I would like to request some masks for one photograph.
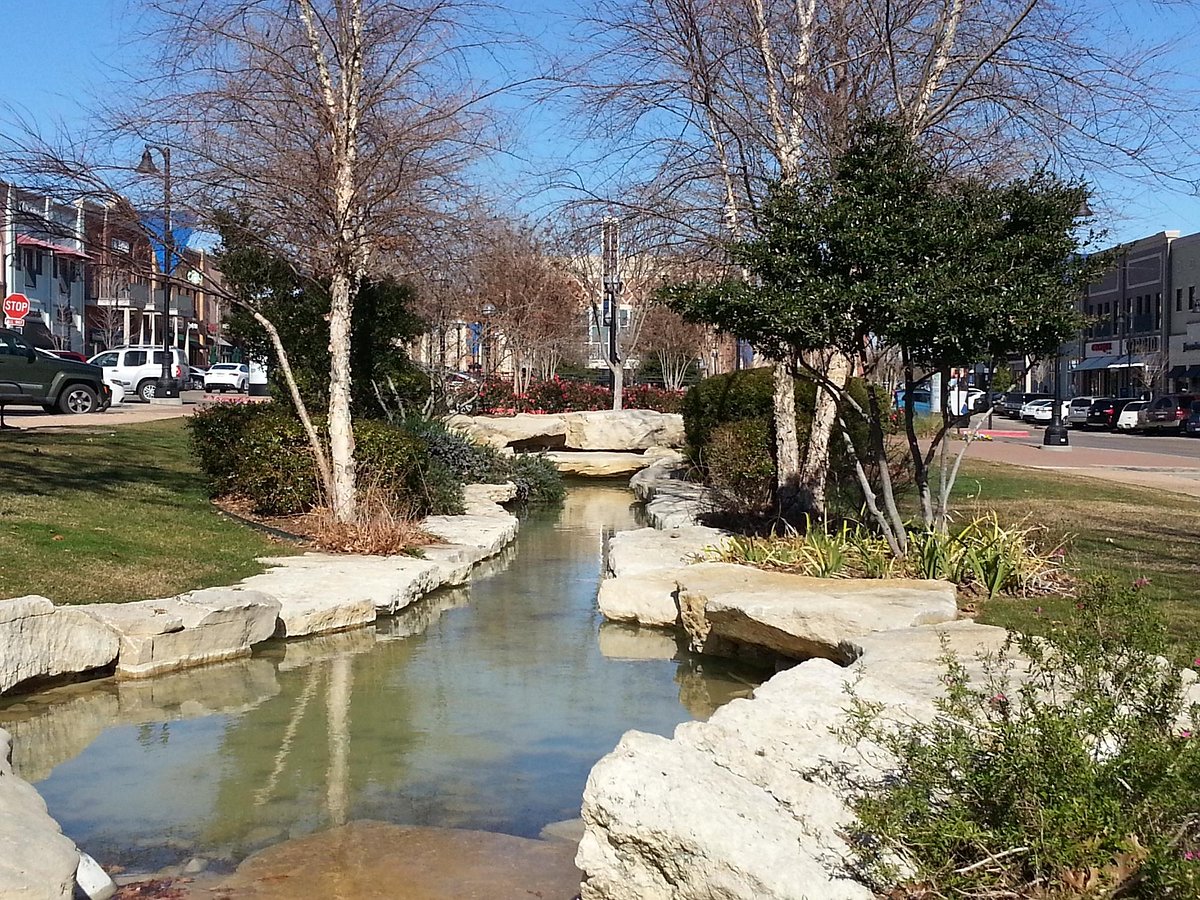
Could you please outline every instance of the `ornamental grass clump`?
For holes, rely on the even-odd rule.
[[[893,898],[1127,898],[1195,900],[1200,897],[1200,704],[1196,703],[1196,666],[1183,670],[1165,660],[1167,633],[1138,589],[1105,579],[1084,587],[1071,619],[1045,638],[1011,636],[1002,651],[981,657],[983,676],[973,681],[964,662],[946,651],[945,691],[930,721],[898,721],[894,711],[852,698],[852,725],[840,735],[849,744],[868,741],[895,762],[881,783],[854,786],[857,823],[849,834],[861,876],[874,888]]]
[[[948,580],[963,588],[993,597],[998,595],[1029,596],[1062,591],[1070,586],[1063,564],[1062,544],[1047,548],[1039,541],[1045,530],[1034,526],[1003,526],[992,512],[945,531],[910,529],[907,556],[897,558],[885,540],[860,523],[843,523],[835,530],[807,521],[805,531],[766,537],[735,537],[709,555],[722,561],[783,570],[816,577],[853,577],[874,578],[903,577]]]

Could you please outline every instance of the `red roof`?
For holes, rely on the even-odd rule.
[[[90,259],[88,254],[70,247],[63,246],[26,235],[17,235],[17,245],[24,246],[36,247],[56,253],[60,255],[73,257],[81,259]]]

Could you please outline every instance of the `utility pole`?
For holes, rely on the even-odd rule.
[[[603,323],[608,329],[608,355],[607,360],[610,370],[610,381],[613,397],[613,410],[622,409],[623,371],[619,350],[620,304],[623,287],[619,272],[620,239],[619,223],[614,217],[608,217],[603,221],[602,240]]]

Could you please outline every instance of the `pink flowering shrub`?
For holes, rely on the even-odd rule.
[[[514,395],[510,380],[488,379],[482,386],[476,411],[485,414],[509,415],[517,412],[552,413],[612,409],[612,393],[608,387],[592,383],[557,378],[532,382],[524,395]],[[680,412],[682,405],[683,393],[645,385],[629,385],[622,393],[623,407],[629,409],[648,409],[663,412]]]

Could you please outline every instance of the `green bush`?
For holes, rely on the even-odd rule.
[[[751,419],[719,424],[710,433],[704,457],[708,484],[716,494],[722,508],[736,514],[761,514],[769,509],[772,503],[775,467],[772,451],[773,431],[768,417],[759,416]]]
[[[932,720],[898,725],[881,717],[882,706],[853,700],[854,724],[843,736],[852,743],[865,739],[888,752],[896,762],[884,781],[861,793],[855,805],[860,825],[854,839],[862,868],[876,888],[888,892],[901,877],[895,862],[908,869],[903,879],[915,896],[1047,898],[1060,897],[1200,898],[1200,705],[1187,702],[1188,679],[1166,659],[1165,629],[1135,588],[1103,579],[1086,588],[1072,617],[1044,639],[1013,637],[1001,652],[984,657],[984,679],[972,683],[964,663],[947,652],[946,692]]]
[[[514,482],[521,502],[558,503],[564,495],[562,479],[554,465],[543,456],[525,455],[509,458],[446,428],[441,422],[412,419],[396,425],[374,420],[359,420],[355,425],[358,487],[386,501],[391,508],[415,518],[433,514],[460,514],[464,508],[463,484]],[[214,496],[246,499],[257,514],[286,516],[304,513],[321,504],[320,487],[309,445],[297,417],[275,404],[253,405],[217,404],[189,418],[192,446]]]
[[[507,477],[501,480],[511,480],[517,487],[517,499],[523,502],[553,504],[561,503],[566,493],[562,477],[552,461],[542,454],[519,454],[507,461],[508,465]]]
[[[247,500],[256,512],[263,515],[296,515],[321,505],[320,486],[309,444],[298,419],[289,410],[275,404],[237,406],[217,404],[188,418],[193,448],[213,495]],[[359,487],[382,493],[392,504],[413,516],[462,512],[462,482],[450,467],[430,454],[423,439],[410,430],[376,421],[361,421],[355,424],[357,471]],[[317,422],[319,431],[324,433],[324,424]]]
[[[704,379],[695,385],[684,395],[682,408],[689,457],[712,485],[713,441],[718,429],[727,424],[767,423],[766,448],[773,461],[775,440],[773,420],[773,370],[766,367],[737,371]],[[827,491],[830,511],[853,514],[863,507],[863,495],[854,473],[853,457],[836,431],[830,447],[832,455]],[[803,454],[808,440],[816,398],[816,384],[801,376],[795,380],[798,440]],[[765,490],[774,490],[774,462],[768,473],[761,457],[752,461],[746,455],[750,445],[743,439],[741,469],[748,476],[751,471],[761,473],[764,480],[747,486],[755,497]],[[866,423],[848,403],[840,411],[857,446],[866,447],[868,434]],[[865,409],[868,401],[868,385],[861,379],[853,378],[847,388],[855,402]],[[893,481],[902,486],[908,478],[903,469],[897,466],[892,469]],[[726,457],[731,451],[729,432],[724,432],[724,445],[716,451],[719,457]],[[874,465],[867,465],[867,475],[873,482],[877,476]],[[754,430],[754,445],[761,448],[761,431]],[[725,465],[725,459],[718,458],[718,467]]]

